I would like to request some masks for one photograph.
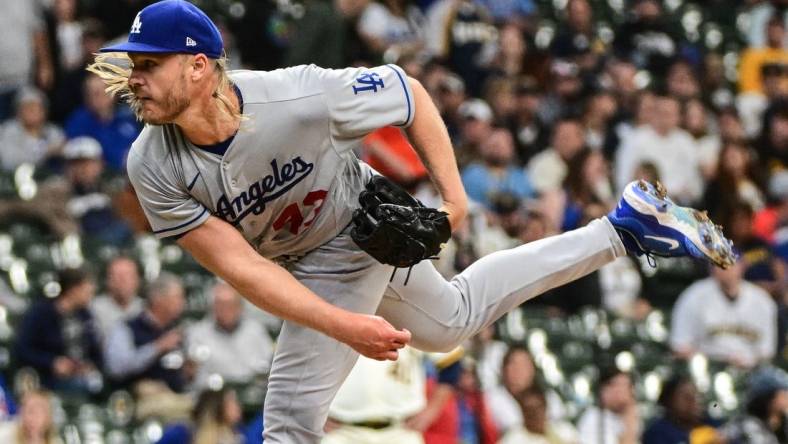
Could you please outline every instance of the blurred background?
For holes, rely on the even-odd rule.
[[[788,32],[788,0],[194,0],[220,25],[231,67],[266,70],[306,63],[335,68],[396,63],[426,86],[446,122],[471,205],[468,221],[434,263],[449,278],[481,256],[582,226],[612,209],[623,186],[632,179],[660,180],[678,203],[705,208],[737,245],[742,260],[725,272],[690,259],[624,257],[594,273],[524,304],[454,353],[444,356],[414,355],[418,402],[409,410],[347,416],[333,409],[328,430],[350,426],[374,432],[396,426],[411,430],[427,443],[788,443],[788,346]],[[174,243],[152,237],[125,174],[125,155],[141,128],[127,106],[104,94],[102,83],[83,69],[99,47],[125,36],[144,0],[3,0],[0,26],[0,442],[129,443],[260,443],[261,407],[280,322],[245,303],[234,290],[212,277]],[[383,128],[367,136],[357,155],[407,188],[429,206],[440,203],[422,165],[399,128]]]

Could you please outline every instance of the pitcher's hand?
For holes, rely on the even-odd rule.
[[[411,333],[406,330],[397,330],[390,323],[380,316],[352,313],[343,324],[343,329],[333,336],[359,353],[367,357],[378,360],[396,360],[398,356],[398,350],[408,344],[411,338]]]

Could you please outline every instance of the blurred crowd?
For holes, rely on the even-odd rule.
[[[331,411],[329,442],[363,442],[340,435],[344,425],[363,430],[366,442],[412,442],[379,434],[393,427],[416,433],[416,442],[477,444],[502,443],[787,443],[788,434],[788,350],[788,0],[194,0],[220,25],[231,69],[270,69],[306,63],[332,68],[396,63],[427,88],[447,125],[471,207],[467,223],[457,231],[435,264],[448,278],[486,254],[577,228],[611,211],[623,186],[636,178],[662,182],[676,202],[705,209],[735,243],[741,260],[728,270],[713,269],[690,259],[627,257],[531,301],[448,358],[413,354],[418,402],[369,417],[340,405]],[[259,442],[263,420],[259,407],[244,409],[243,389],[265,386],[279,324],[252,308],[229,285],[175,266],[182,254],[174,244],[153,240],[125,175],[125,157],[141,126],[125,104],[106,94],[102,82],[83,68],[97,50],[110,41],[125,38],[137,12],[151,0],[3,0],[0,21],[0,316],[11,325],[0,388],[0,443],[16,443],[106,442],[223,443]],[[370,133],[356,154],[432,207],[440,203],[424,168],[400,129],[389,127]],[[79,254],[38,271],[26,262],[32,285],[21,284],[15,225],[33,226],[55,245],[75,240]],[[92,431],[70,425],[84,418],[86,405],[106,406],[118,434],[99,432],[99,441],[78,441]],[[614,350],[607,327],[633,325],[635,339],[646,329],[658,351],[637,353],[638,345]],[[403,372],[369,365],[357,384],[384,379]],[[587,356],[574,372],[566,356]],[[572,339],[559,345],[559,331]],[[649,369],[637,363],[655,360]]]

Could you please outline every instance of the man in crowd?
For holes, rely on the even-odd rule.
[[[143,301],[138,295],[140,280],[137,264],[128,256],[117,256],[110,261],[106,268],[106,293],[95,298],[91,305],[91,310],[96,321],[102,340],[107,338],[113,328],[118,324],[139,315],[143,309]]]
[[[172,275],[164,273],[149,285],[146,293],[147,299],[147,307],[141,314],[123,323],[118,324],[110,333],[105,343],[106,367],[110,377],[123,384],[131,384],[148,379],[162,382],[175,392],[182,391],[185,385],[185,379],[181,366],[168,365],[164,357],[170,353],[179,349],[182,337],[181,331],[173,327],[182,313],[185,303],[184,292],[180,279]]]
[[[679,357],[688,358],[697,352],[727,363],[748,368],[769,360],[774,356],[776,345],[777,310],[774,302],[767,292],[755,285],[742,279],[744,268],[743,260],[726,270],[712,270],[711,277],[698,281],[682,293],[673,309],[670,344],[673,350]]]
[[[189,328],[186,333],[186,340],[190,354],[198,364],[194,385],[200,388],[206,388],[212,375],[221,376],[224,381],[235,383],[248,383],[257,376],[265,374],[269,371],[273,353],[273,342],[261,324],[243,314],[243,300],[236,290],[221,280],[215,284],[212,290],[212,311],[201,321]]]
[[[66,269],[59,273],[58,280],[60,292],[54,299],[44,298],[32,306],[25,315],[18,329],[16,343],[16,353],[21,366],[30,366],[38,372],[44,385],[53,389],[77,392],[96,391],[101,390],[101,379],[96,369],[101,364],[101,352],[94,329],[91,315],[87,308],[95,292],[95,285],[92,278],[85,271],[77,269]]]

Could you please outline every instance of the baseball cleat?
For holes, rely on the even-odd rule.
[[[678,206],[667,195],[665,188],[658,182],[653,185],[640,179],[627,185],[616,208],[608,214],[608,218],[618,233],[628,251],[639,255],[670,257],[689,256],[707,260],[722,268],[727,268],[735,263],[737,256],[734,252],[732,242],[724,237],[721,226],[714,224],[709,218],[706,212],[691,208]]]

